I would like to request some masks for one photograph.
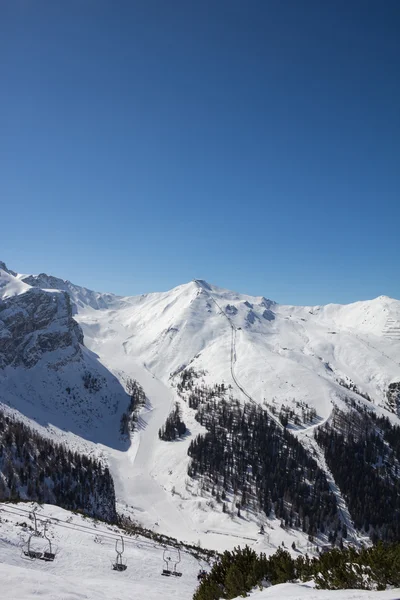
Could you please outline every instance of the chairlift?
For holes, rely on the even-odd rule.
[[[112,568],[117,571],[121,572],[126,570],[127,568],[126,562],[123,561],[122,555],[124,552],[124,541],[122,536],[120,536],[121,540],[119,540],[117,537],[116,541],[115,548],[117,556],[116,559],[115,563],[113,563]],[[119,541],[121,542],[121,550],[118,549],[118,545]]]
[[[162,571],[162,576],[170,576],[181,577],[182,573],[177,570],[177,566],[181,561],[181,557],[179,547],[176,551],[177,553],[175,557],[172,555],[169,549],[164,549],[163,554],[163,560],[166,566]]]
[[[28,558],[32,560],[41,559],[43,554],[43,551],[36,549],[32,548],[31,543],[33,538],[41,536],[37,528],[37,521],[35,511],[28,516],[34,520],[35,530],[29,535],[26,550],[23,551],[23,555]]]
[[[207,571],[204,569],[200,569],[199,574],[198,572],[197,579],[198,581],[202,581],[206,576],[207,575]]]
[[[47,531],[47,521],[45,524],[43,534],[40,533],[37,528],[37,521],[35,513],[33,513],[33,517],[35,522],[35,530],[29,535],[26,550],[23,551],[24,556],[32,560],[38,559],[43,561],[48,562],[54,561],[55,557],[55,553],[53,552],[52,543],[49,537],[46,535]],[[40,549],[32,547],[32,543],[33,539],[38,537],[44,537],[47,542],[45,549]]]

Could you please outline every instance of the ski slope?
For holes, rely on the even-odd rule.
[[[112,565],[116,558],[115,544],[122,532],[117,528],[93,521],[50,505],[0,505],[0,574],[1,596],[10,600],[27,600],[40,598],[44,600],[121,600],[132,597],[153,600],[168,598],[187,600],[191,598],[197,585],[197,572],[207,564],[182,550],[179,566],[182,577],[162,577],[161,572],[164,567],[163,556],[164,549],[161,545],[146,538],[124,536],[125,548],[122,556],[128,570],[121,572],[113,571]],[[29,519],[29,509],[36,508],[39,532],[43,531],[43,519],[49,520],[48,535],[56,554],[54,562],[27,559],[23,554],[30,533],[21,523],[34,527],[34,522]],[[48,545],[43,537],[32,538],[32,548],[40,550]],[[178,556],[175,549],[169,547],[168,551],[173,559]]]
[[[201,568],[210,568],[205,561],[195,558],[183,549],[180,554],[181,561],[176,565],[182,577],[162,577],[164,546],[140,536],[128,536],[116,527],[92,520],[50,505],[20,504],[0,504],[0,575],[1,597],[10,600],[103,600],[124,600],[131,598],[190,600],[197,586],[197,574]],[[314,589],[311,583],[278,585],[250,594],[254,600],[272,599],[303,600],[392,600],[400,598],[400,590],[388,590],[384,592],[371,592],[355,590],[327,591]],[[54,563],[30,559],[24,556],[28,539],[34,528],[34,521],[29,517],[34,509],[36,513],[38,534],[42,533],[47,521],[47,535],[50,540],[55,557]],[[115,544],[122,533],[125,543],[122,558],[128,569],[122,572],[113,571],[112,565],[116,558]],[[49,550],[46,538],[32,536],[30,548],[38,551]],[[179,558],[175,548],[167,547],[167,554],[173,561]]]
[[[312,585],[302,584],[280,584],[263,590],[255,592],[249,595],[250,600],[278,600],[282,599],[287,600],[399,600],[400,596],[400,589],[387,590],[378,592],[374,591],[358,590],[316,590]]]

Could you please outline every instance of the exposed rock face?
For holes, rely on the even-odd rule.
[[[267,298],[263,297],[260,304],[267,309],[269,309],[277,304],[276,303],[276,302]]]
[[[249,311],[246,317],[246,321],[250,324],[254,324],[259,318],[257,314],[252,310],[249,310]]]
[[[33,367],[46,353],[64,349],[65,353],[60,359],[67,360],[81,354],[80,344],[83,344],[83,334],[81,328],[72,317],[71,300],[66,292],[50,292],[37,289],[32,289],[23,294],[0,301],[0,369],[9,365]]]
[[[7,268],[6,264],[2,261],[0,261],[0,269],[11,275],[15,276],[17,275],[16,272],[13,271]]]
[[[269,309],[265,309],[263,313],[263,316],[266,320],[271,321],[275,320],[275,314]]]
[[[231,316],[232,316],[236,315],[238,311],[236,307],[232,305],[228,304],[227,304],[225,308],[225,313]]]
[[[389,385],[386,394],[388,401],[389,406],[392,411],[400,417],[400,381],[398,382],[394,382]]]

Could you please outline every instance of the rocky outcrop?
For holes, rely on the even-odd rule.
[[[389,406],[392,411],[400,417],[400,381],[398,382],[394,382],[389,385],[386,394]]]
[[[232,316],[236,315],[238,312],[237,308],[235,306],[228,304],[227,304],[225,308],[225,311],[227,315]]]
[[[252,310],[249,310],[246,316],[246,320],[248,324],[254,324],[259,318],[257,314]]]
[[[276,302],[272,300],[262,297],[260,305],[267,309],[269,309],[274,306],[276,306]]]
[[[2,261],[0,261],[0,269],[13,276],[15,276],[17,275],[16,272],[13,271],[7,268],[6,264]]]
[[[55,360],[68,360],[81,355],[80,344],[83,344],[83,334],[81,328],[72,317],[72,311],[71,302],[68,294],[64,292],[54,292],[33,288],[23,294],[0,301],[0,369],[10,365],[31,368],[47,353],[63,350],[62,355]]]
[[[263,313],[263,318],[269,321],[271,321],[275,320],[275,314],[269,309],[265,309]]]

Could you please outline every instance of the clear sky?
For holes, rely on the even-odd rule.
[[[20,272],[48,272],[94,289],[129,294],[168,289],[197,277],[245,293],[264,295],[283,303],[314,304],[371,298],[383,294],[400,298],[400,2],[396,0],[107,0],[4,0],[0,2],[0,258]]]

